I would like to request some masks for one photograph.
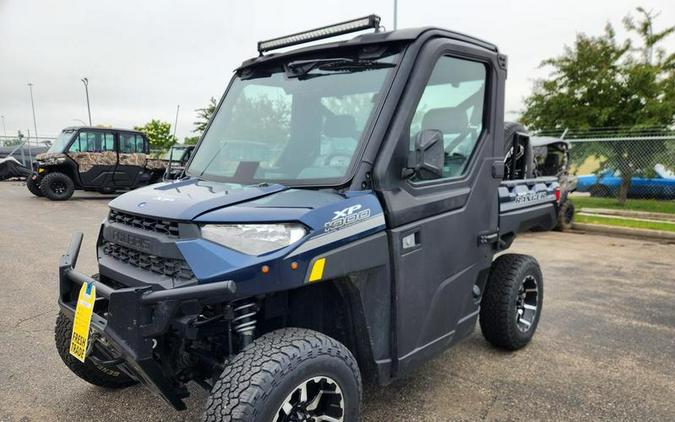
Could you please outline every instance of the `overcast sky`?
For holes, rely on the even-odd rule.
[[[384,27],[393,29],[393,0],[248,1],[86,0],[34,1],[0,0],[0,114],[4,115],[8,135],[33,128],[28,83],[33,82],[39,136],[54,136],[64,127],[88,120],[82,77],[88,76],[93,123],[126,127],[139,125],[153,118],[173,122],[177,104],[180,108],[177,133],[180,138],[191,134],[196,108],[204,106],[211,96],[220,97],[235,67],[245,59],[257,55],[256,41],[373,13],[380,14]],[[573,43],[576,32],[599,34],[608,20],[620,28],[622,17],[639,6],[663,12],[657,22],[657,29],[675,22],[675,3],[671,0],[576,0],[572,1],[522,0],[399,0],[398,28],[433,25],[467,33],[497,44],[501,51],[509,56],[506,108],[512,119],[522,107],[522,99],[530,92],[533,79],[547,73],[537,67],[542,59],[561,54],[564,45]],[[675,36],[670,36],[668,50],[675,51]]]

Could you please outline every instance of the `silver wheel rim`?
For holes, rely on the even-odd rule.
[[[345,402],[340,386],[332,378],[324,376],[317,376],[309,379],[301,383],[291,391],[282,403],[275,415],[274,422],[298,422],[302,421],[317,422],[344,422]]]
[[[527,275],[521,282],[516,300],[516,325],[521,332],[526,332],[531,329],[536,317],[539,304],[538,283],[535,277],[531,275]]]

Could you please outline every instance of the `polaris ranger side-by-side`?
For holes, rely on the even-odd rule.
[[[138,189],[113,200],[97,241],[99,273],[91,278],[74,269],[83,235],[76,233],[60,264],[60,311],[56,326],[56,346],[64,362],[76,375],[95,385],[117,389],[140,382],[178,409],[185,409],[186,384],[192,381],[210,391],[204,421],[358,421],[362,379],[385,384],[405,375],[472,332],[477,321],[489,343],[513,351],[526,345],[534,334],[542,311],[543,277],[536,260],[528,256],[496,253],[509,247],[518,232],[537,227],[549,230],[556,222],[556,178],[527,178],[528,163],[511,153],[505,163],[504,96],[507,60],[494,45],[456,32],[431,27],[379,33],[379,17],[373,16],[258,43],[260,56],[244,62],[236,71],[181,179]],[[265,51],[370,28],[376,30],[345,41],[314,45],[271,55]],[[511,130],[508,142],[513,145],[520,141]]]
[[[36,156],[34,172],[27,180],[27,189],[36,196],[44,196],[51,200],[68,200],[77,189],[110,193],[120,190],[132,189],[161,181],[166,169],[166,162],[149,157],[149,143],[147,137],[141,132],[123,129],[115,129],[95,127],[71,127],[64,129],[47,152]]]

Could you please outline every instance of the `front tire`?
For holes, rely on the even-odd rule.
[[[27,189],[34,195],[38,197],[42,197],[43,195],[40,189],[40,178],[37,174],[33,173],[27,177],[26,182]]]
[[[49,199],[55,201],[60,201],[67,200],[73,195],[75,188],[73,180],[70,177],[63,173],[57,172],[49,173],[43,177],[40,183],[40,190],[43,195]]]
[[[225,421],[239,421],[243,422],[264,421],[281,422],[301,420],[331,420],[352,422],[360,420],[361,380],[359,369],[354,357],[346,347],[337,341],[320,333],[306,329],[288,328],[268,333],[257,339],[229,361],[213,388],[209,397],[203,420],[208,422]]]
[[[535,333],[541,314],[543,302],[543,277],[537,261],[531,256],[515,254],[506,254],[500,256],[493,262],[481,304],[480,315],[480,324],[483,335],[491,344],[497,347],[509,350],[517,350],[527,345]]]
[[[90,359],[86,359],[83,364],[69,353],[69,349],[72,332],[72,321],[60,311],[56,321],[55,334],[55,342],[58,353],[66,366],[76,375],[80,378],[89,383],[100,387],[112,389],[118,389],[128,387],[137,383],[125,374],[116,369],[104,367],[94,364]]]

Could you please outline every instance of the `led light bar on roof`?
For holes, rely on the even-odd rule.
[[[258,51],[262,54],[263,52],[308,42],[372,28],[378,30],[380,22],[380,17],[374,14],[365,17],[344,22],[319,28],[272,39],[258,42]]]

